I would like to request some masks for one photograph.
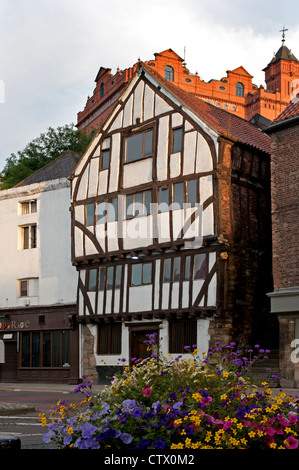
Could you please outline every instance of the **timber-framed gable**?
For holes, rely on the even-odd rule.
[[[115,365],[116,355],[122,353],[126,356],[137,347],[140,336],[153,328],[162,342],[162,350],[171,353],[179,352],[183,342],[200,343],[199,348],[206,351],[211,337],[216,341],[220,327],[226,338],[230,337],[233,322],[231,304],[235,299],[228,281],[228,253],[235,242],[235,206],[232,199],[233,174],[237,174],[232,166],[232,148],[240,146],[238,136],[224,131],[219,125],[219,116],[210,116],[206,112],[214,112],[213,107],[167,84],[141,63],[137,71],[72,175],[72,260],[78,271],[78,322],[96,337],[95,357],[99,374],[101,358],[109,356],[109,365]],[[255,148],[256,155],[265,155],[264,149]],[[106,332],[110,339],[104,348],[104,339]],[[198,111],[201,105],[206,107],[204,114]],[[242,126],[239,120],[234,126]],[[262,192],[267,190],[262,184]]]

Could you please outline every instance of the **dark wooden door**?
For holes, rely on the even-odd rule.
[[[0,363],[0,380],[3,382],[17,382],[17,342],[5,342],[5,363]]]
[[[131,330],[131,358],[140,359],[144,359],[150,356],[154,352],[156,352],[156,348],[152,344],[149,350],[147,342],[148,338],[146,335],[156,333],[156,336],[158,336],[158,332],[155,330]]]

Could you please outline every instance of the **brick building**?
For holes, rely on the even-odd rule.
[[[190,73],[183,59],[171,49],[154,54],[155,59],[144,62],[157,73],[170,82],[199,98],[203,99],[218,107],[247,120],[257,121],[259,117],[266,121],[266,126],[277,117],[285,108],[289,102],[293,91],[293,85],[299,78],[299,62],[292,52],[286,47],[284,37],[281,46],[268,64],[264,69],[266,88],[262,85],[258,86],[252,82],[253,76],[242,66],[226,71],[227,75],[220,79],[212,79],[207,82],[201,79],[198,73]],[[95,79],[96,86],[91,97],[88,97],[84,110],[77,114],[77,127],[89,131],[98,129],[113,107],[136,70],[137,64],[124,70],[119,70],[113,75],[110,69],[101,67]]]
[[[295,349],[299,342],[299,247],[298,243],[299,235],[299,191],[298,187],[299,175],[299,94],[266,131],[271,137],[272,151],[271,162],[272,206],[273,256],[273,268],[274,290],[270,295],[271,299],[271,310],[279,317],[280,333],[280,365],[281,385],[287,387],[299,387],[299,367]]]

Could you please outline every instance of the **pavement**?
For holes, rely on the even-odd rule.
[[[74,394],[74,390],[78,385],[61,384],[55,383],[17,383],[0,383],[0,391],[10,391],[21,392],[19,391],[34,392],[61,393],[62,397],[60,398],[63,399],[63,395]],[[4,415],[24,413],[35,411],[35,407],[31,404],[25,403],[8,403],[0,401],[0,415],[6,414]],[[106,386],[97,384],[93,384],[92,389],[92,393],[95,394],[99,393]]]
[[[17,391],[48,392],[62,393],[60,395],[73,394],[76,387],[76,385],[49,383],[0,383],[0,391]],[[16,414],[30,412],[36,410],[32,404],[20,403],[10,403],[0,402],[0,415],[7,414]],[[293,389],[279,388],[271,388],[273,397],[277,395],[281,392],[283,392],[288,396],[294,396],[299,397],[299,389],[291,388]],[[93,384],[92,389],[92,393],[97,394],[106,386],[97,384]]]

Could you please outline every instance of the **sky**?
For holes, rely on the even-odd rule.
[[[26,145],[50,127],[54,128],[77,122],[77,113],[83,110],[88,96],[92,95],[95,85],[95,78],[100,67],[111,68],[112,72],[132,66],[139,58],[144,61],[154,59],[154,54],[170,48],[186,60],[187,67],[191,73],[197,73],[205,81],[225,77],[227,71],[242,65],[253,77],[253,83],[264,86],[264,69],[281,45],[283,27],[287,28],[285,45],[299,58],[299,6],[297,0],[252,0],[248,3],[241,0],[15,0],[0,0],[0,172],[4,168],[7,157],[24,149]]]

